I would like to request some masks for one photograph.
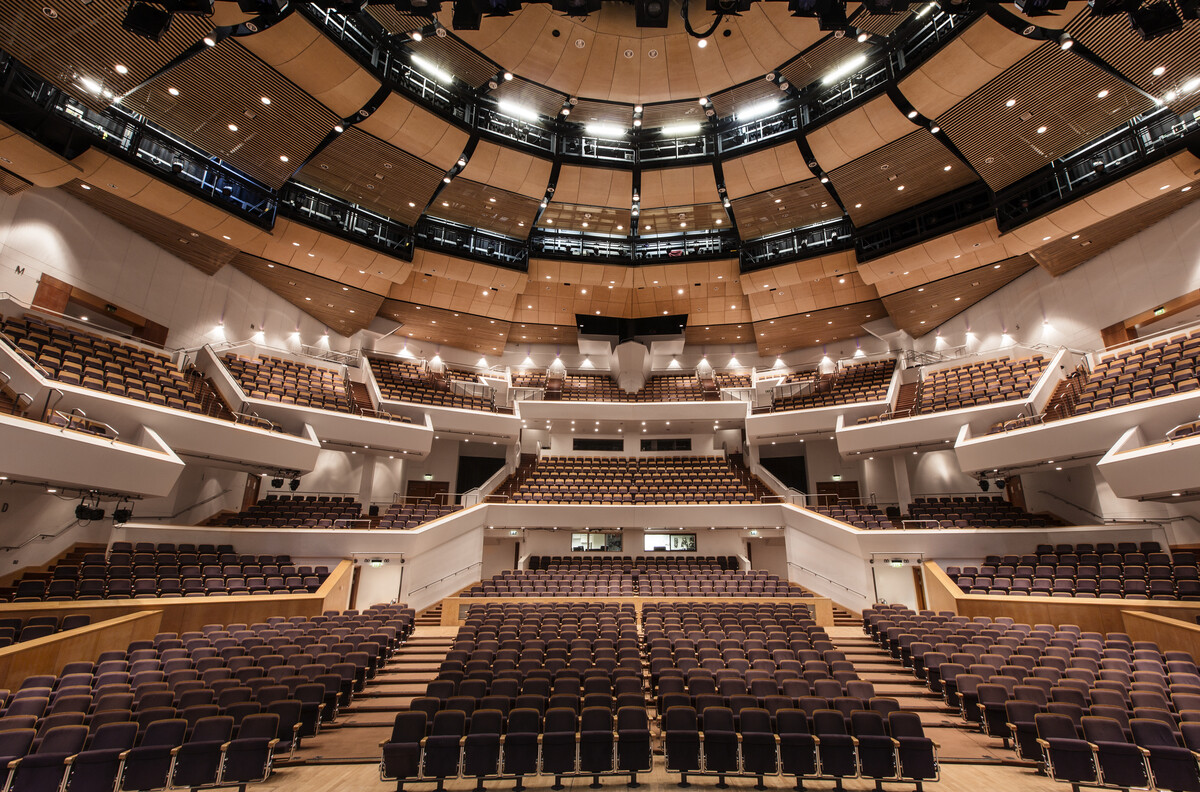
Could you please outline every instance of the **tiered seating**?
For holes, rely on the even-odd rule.
[[[251,398],[341,412],[352,412],[353,401],[339,373],[329,369],[266,356],[250,359],[228,353],[221,359],[247,396]]]
[[[539,559],[530,570],[510,570],[474,586],[461,596],[478,597],[615,597],[626,596],[677,597],[808,597],[804,590],[763,571],[741,571],[727,559],[664,557],[614,558],[575,557],[564,559]]]
[[[820,375],[816,385],[810,392],[781,397],[774,400],[774,409],[778,411],[793,410],[863,402],[880,401],[886,397],[895,369],[895,360],[887,359],[848,366],[835,374]],[[785,383],[808,379],[813,376],[814,371],[789,375]]]
[[[720,372],[713,373],[715,383],[718,388],[747,388],[752,387],[753,383],[750,374],[739,374]]]
[[[422,501],[414,504],[392,504],[381,518],[378,524],[379,528],[396,530],[413,528],[459,510],[462,506],[455,504],[438,504],[426,501]]]
[[[608,375],[597,375],[567,374],[564,379],[561,395],[561,400],[570,401],[632,402],[637,400],[636,395],[623,391]]]
[[[1074,414],[1084,414],[1190,391],[1200,387],[1196,372],[1197,359],[1200,355],[1200,330],[1184,335],[1161,339],[1146,345],[1139,345],[1113,354],[1103,355],[1087,379]]]
[[[28,676],[0,711],[0,728],[10,790],[107,789],[154,790],[238,786],[267,779],[275,754],[291,754],[303,738],[317,735],[322,722],[334,721],[339,707],[348,704],[411,631],[413,612],[400,606],[379,606],[365,612],[291,618],[274,617],[260,624],[212,625],[194,633],[159,633],[153,640],[135,641],[125,650],[105,651],[93,661],[67,663],[58,675]]]
[[[392,738],[383,747],[381,778],[386,781],[436,780],[440,786],[447,778],[515,778],[543,774],[557,777],[621,773],[631,775],[652,769],[636,617],[633,607],[582,603],[565,606],[472,605],[436,680],[396,718]]]
[[[917,412],[923,414],[1027,398],[1045,368],[1046,361],[1041,355],[1015,360],[1006,357],[933,371],[923,379]]]
[[[201,406],[178,367],[165,355],[104,337],[71,329],[31,316],[20,318],[7,318],[3,324],[3,335],[11,344],[24,352],[54,378],[62,382],[175,409],[202,412]]]
[[[644,634],[657,707],[662,716],[666,771],[680,774],[680,783],[686,785],[688,775],[716,775],[720,787],[727,775],[757,777],[760,789],[765,775],[794,776],[799,790],[806,779],[834,779],[839,787],[845,778],[920,782],[938,777],[933,744],[924,737],[917,714],[901,712],[897,700],[876,697],[872,683],[858,679],[853,666],[812,619],[807,606],[796,604],[646,604],[643,609]]]
[[[991,528],[1026,527],[1042,527],[1058,525],[1052,518],[1032,514],[997,496],[970,496],[916,497],[909,508],[910,520],[935,520],[944,528],[986,527]]]
[[[820,514],[827,517],[851,524],[861,529],[867,530],[882,529],[903,529],[902,520],[893,520],[877,507],[872,505],[859,504],[855,505],[839,503],[833,506],[823,505],[818,505],[811,508]]]
[[[488,411],[495,411],[494,398],[468,395],[435,383],[416,365],[395,359],[372,357],[369,362],[377,384],[384,399],[447,407]],[[473,373],[463,373],[460,380],[478,383],[478,379]]]
[[[281,495],[271,494],[260,500],[248,510],[239,513],[219,516],[208,524],[216,526],[225,526],[329,529],[339,527],[347,527],[345,521],[362,519],[362,505],[350,496]]]
[[[709,503],[749,503],[758,500],[755,493],[724,458],[718,457],[546,457],[539,461],[511,493],[511,501],[531,503],[601,503],[624,504]]]
[[[1200,674],[1190,653],[1162,650],[1153,642],[1132,640],[1128,634],[1087,632],[1074,625],[1018,624],[1009,618],[961,617],[948,613],[914,612],[901,606],[877,605],[863,612],[864,630],[924,681],[969,723],[977,724],[986,735],[1012,744],[1019,758],[1038,762],[1052,778],[1073,784],[1181,790],[1200,788],[1200,768],[1191,752],[1200,749]]]
[[[1046,596],[1062,597],[1185,600],[1200,600],[1200,575],[1194,553],[1181,551],[1171,555],[1162,551],[1157,542],[1144,542],[1140,546],[1132,543],[1089,545],[1039,545],[1035,554],[988,557],[980,567],[947,567],[946,571],[964,592],[974,594]]]
[[[636,400],[642,402],[657,402],[700,401],[704,400],[704,393],[698,378],[694,375],[664,375],[650,377],[642,388],[636,395]]]
[[[8,617],[0,618],[0,648],[20,642],[48,636],[60,631],[75,629],[90,624],[91,617],[85,614],[78,614],[61,617],[52,615],[40,616],[32,616],[27,619],[20,617]]]
[[[511,376],[513,387],[546,388],[547,377],[544,372],[512,372]]]
[[[326,567],[295,566],[288,554],[258,556],[237,554],[232,546],[155,544],[115,542],[109,553],[86,553],[81,564],[67,563],[57,565],[48,573],[25,574],[17,584],[10,598],[15,602],[25,602],[175,597],[221,596],[252,594],[298,594],[316,592],[329,572]]]

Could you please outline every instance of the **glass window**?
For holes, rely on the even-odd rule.
[[[623,535],[619,533],[572,533],[571,548],[573,552],[621,552],[623,548]]]
[[[645,533],[644,538],[644,550],[648,552],[680,551],[689,552],[695,552],[697,548],[696,533]]]

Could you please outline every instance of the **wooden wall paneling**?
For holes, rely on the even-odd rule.
[[[839,116],[829,123],[810,132],[806,138],[816,160],[827,173],[851,161],[914,132],[918,127],[905,117],[888,96],[882,95],[865,104]]]
[[[950,276],[923,286],[883,296],[883,304],[896,326],[915,338],[920,337],[1036,266],[1033,257],[1027,254],[998,264],[987,265],[972,271]]]
[[[557,117],[561,112],[564,102],[568,99],[567,95],[521,77],[515,77],[510,81],[503,81],[491,95],[497,99],[530,109],[539,114],[551,118]]]
[[[713,202],[719,199],[716,189],[715,176],[711,166],[707,165],[686,166],[675,168],[644,170],[641,175],[641,206],[643,210],[647,209]]]
[[[462,280],[481,286],[503,290],[519,292],[523,290],[529,278],[527,274],[510,269],[464,259],[438,252],[418,249],[414,257],[414,271],[421,274],[431,274],[454,280]]]
[[[104,651],[124,651],[133,640],[151,640],[160,630],[162,614],[159,610],[145,610],[95,622],[83,627],[13,644],[0,649],[0,687],[16,691],[27,677],[45,674],[58,674],[67,663],[93,661]]]
[[[231,38],[209,47],[124,97],[123,104],[210,154],[223,159],[249,175],[277,189],[313,151],[340,120],[337,115]],[[168,92],[172,87],[180,92],[177,97]],[[272,101],[268,106],[260,100],[265,96]],[[213,74],[221,74],[223,79],[213,80]]]
[[[753,330],[759,354],[764,356],[777,355],[796,348],[811,347],[852,340],[863,334],[862,325],[884,315],[884,305],[878,299],[778,317],[755,320]]]
[[[1042,42],[1020,36],[989,17],[983,16],[946,44],[915,71],[900,82],[899,88],[912,105],[926,118],[937,118],[963,99],[1037,48]]]
[[[514,326],[510,335],[510,341],[521,341],[520,325],[574,326],[576,315],[630,316],[630,306],[627,292],[623,290],[584,286],[580,284],[549,281],[536,282],[531,280],[526,289],[517,300],[513,314]]]
[[[32,303],[33,307],[42,309],[53,313],[64,314],[71,296],[72,287],[67,283],[47,274],[43,273],[38,279],[37,288]]]
[[[1200,625],[1167,615],[1129,610],[1123,610],[1121,614],[1123,626],[1121,632],[1125,632],[1135,641],[1153,641],[1161,651],[1184,651],[1195,657],[1200,655]]]
[[[449,597],[444,600],[441,612],[441,627],[452,627],[461,625],[466,611],[474,605],[526,603],[529,607],[556,603],[568,605],[578,603],[578,599],[548,597],[534,598],[505,598],[501,599],[461,597]],[[806,597],[801,600],[793,598],[741,598],[731,597],[724,600],[752,604],[768,604],[772,603],[793,604],[800,602],[809,606],[815,622],[822,626],[833,626],[832,600],[821,597]],[[687,597],[601,597],[589,599],[593,602],[618,605],[631,604],[639,615],[644,605],[653,604],[695,603],[696,599]]]
[[[643,129],[652,130],[671,125],[686,123],[702,123],[706,118],[703,108],[695,101],[673,102],[665,102],[651,105],[647,99],[643,112]]]
[[[509,321],[464,313],[389,298],[384,302],[379,315],[403,324],[397,334],[404,338],[436,344],[447,343],[461,349],[476,351],[486,355],[493,355],[503,351],[508,341],[510,326]]]
[[[527,237],[539,207],[539,200],[504,190],[460,176],[447,185],[429,208],[428,213],[432,216],[517,238]]]
[[[922,275],[921,269],[941,263],[954,265],[973,254],[994,262],[1030,251],[1029,246],[1010,236],[1002,238],[994,218],[983,221],[874,259],[858,263],[858,270],[866,282],[875,284],[889,278],[912,277],[906,285],[919,285],[931,279]]]
[[[298,180],[310,186],[365,207],[410,226],[415,226],[427,204],[441,184],[444,171],[361,130],[352,127],[340,134],[297,173]]]
[[[213,20],[183,13],[175,17],[157,43],[124,30],[120,23],[128,5],[121,0],[94,0],[90,3],[65,3],[52,5],[53,16],[39,12],[41,7],[14,2],[0,3],[0,47],[53,84],[95,110],[102,111],[118,96],[123,96],[213,30]],[[118,64],[127,67],[123,75],[114,68]]]
[[[380,83],[300,14],[293,13],[258,34],[239,38],[240,43],[331,110],[341,118],[348,118],[364,106],[379,89]]]
[[[521,152],[504,148],[488,141],[480,141],[461,174],[465,178],[502,190],[541,200],[545,193],[552,169],[552,162]]]
[[[811,179],[813,175],[798,147],[791,141],[784,144],[727,160],[721,164],[728,196],[731,200]]]
[[[734,116],[757,104],[787,98],[780,90],[776,82],[759,79],[747,82],[727,90],[714,93],[711,97],[712,105],[718,116],[723,117]]]
[[[627,129],[633,129],[633,105],[610,102],[591,101],[587,99],[581,99],[576,106],[572,109],[571,120],[581,123],[598,123],[615,124]],[[612,73],[607,77],[612,83]]]
[[[1087,61],[1073,51],[1062,51],[1054,42],[1046,42],[938,117],[939,125],[992,188],[999,190],[1111,130],[1115,126],[1154,108],[1153,101]]]
[[[721,228],[727,224],[727,215],[721,203],[699,204],[667,207],[643,210],[638,219],[639,230],[642,235],[677,234],[692,231],[708,231]]]
[[[861,227],[977,181],[979,177],[927,130],[919,129],[903,137],[855,159],[829,173],[829,178],[856,226]]]
[[[515,290],[503,290],[497,287],[482,287],[461,276],[458,280],[422,272],[416,274],[403,284],[393,287],[388,298],[445,310],[507,320],[512,317],[518,295]],[[425,319],[430,318],[422,314]]]
[[[557,180],[553,201],[568,204],[578,204],[609,207],[629,210],[632,205],[632,171],[624,170],[563,164]]]
[[[275,263],[239,252],[232,260],[232,265],[245,274],[320,321],[329,329],[348,337],[369,325],[383,303],[381,296]]]
[[[810,178],[800,182],[785,185],[732,200],[732,207],[737,220],[739,233],[743,239],[751,239],[835,219],[842,216],[842,211],[824,184],[817,178]]]
[[[358,123],[357,127],[394,146],[425,160],[443,171],[449,170],[461,155],[469,138],[468,133],[393,92],[375,112]]]
[[[575,230],[596,233],[624,235],[628,233],[631,215],[631,210],[551,202],[539,219],[538,225],[542,228]]]
[[[39,187],[54,187],[59,186],[81,175],[80,168],[44,146],[5,124],[0,123],[0,163],[7,170]]]
[[[789,286],[770,286],[748,294],[748,301],[755,320],[767,319],[878,299],[879,294],[874,287],[863,282],[855,271],[842,271],[829,276],[819,275]]]
[[[801,54],[789,63],[778,69],[794,88],[801,89],[817,81],[843,63],[860,54],[865,54],[869,49],[868,45],[858,43],[854,36],[826,37],[817,44],[806,49],[801,48]]]

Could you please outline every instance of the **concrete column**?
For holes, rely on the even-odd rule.
[[[897,499],[902,513],[907,510],[907,505],[912,502],[912,496],[906,457],[901,454],[897,454],[892,457],[893,469],[895,474]]]
[[[376,460],[374,455],[368,454],[363,456],[363,462],[360,477],[360,483],[358,497],[359,502],[366,507],[372,499]]]

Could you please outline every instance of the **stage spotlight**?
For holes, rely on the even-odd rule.
[[[1135,9],[1129,15],[1132,25],[1145,42],[1182,30],[1182,20],[1169,2],[1158,2]]]
[[[455,0],[452,18],[452,26],[454,30],[480,30],[481,15],[476,9],[472,0]]]
[[[986,479],[981,478],[978,482],[978,485],[981,491],[986,492],[990,489],[990,482]]]
[[[123,524],[128,522],[132,516],[132,504],[123,504],[113,511],[113,520],[114,524]]]
[[[131,2],[121,22],[121,26],[128,31],[136,35],[155,42],[159,41],[163,34],[169,30],[172,16],[169,12],[144,2],[138,2]]]
[[[636,27],[647,27],[664,28],[668,26],[669,0],[635,0]]]
[[[820,31],[844,31],[848,27],[845,0],[789,0],[789,10],[792,16],[818,19]]]
[[[739,16],[741,12],[746,12],[750,10],[752,0],[706,0],[706,9],[711,12],[735,16]]]
[[[475,0],[476,9],[482,16],[495,17],[510,16],[512,13],[519,12],[521,8],[521,4],[520,0]]]
[[[280,477],[272,478],[270,483],[272,488],[279,489],[283,487],[284,483],[284,479]]]
[[[995,485],[997,489],[1003,491],[1006,487],[1007,483],[1005,479],[1001,478],[994,481]]]
[[[300,482],[300,478],[294,478],[290,481],[289,486],[290,490],[294,492],[298,489]]]

